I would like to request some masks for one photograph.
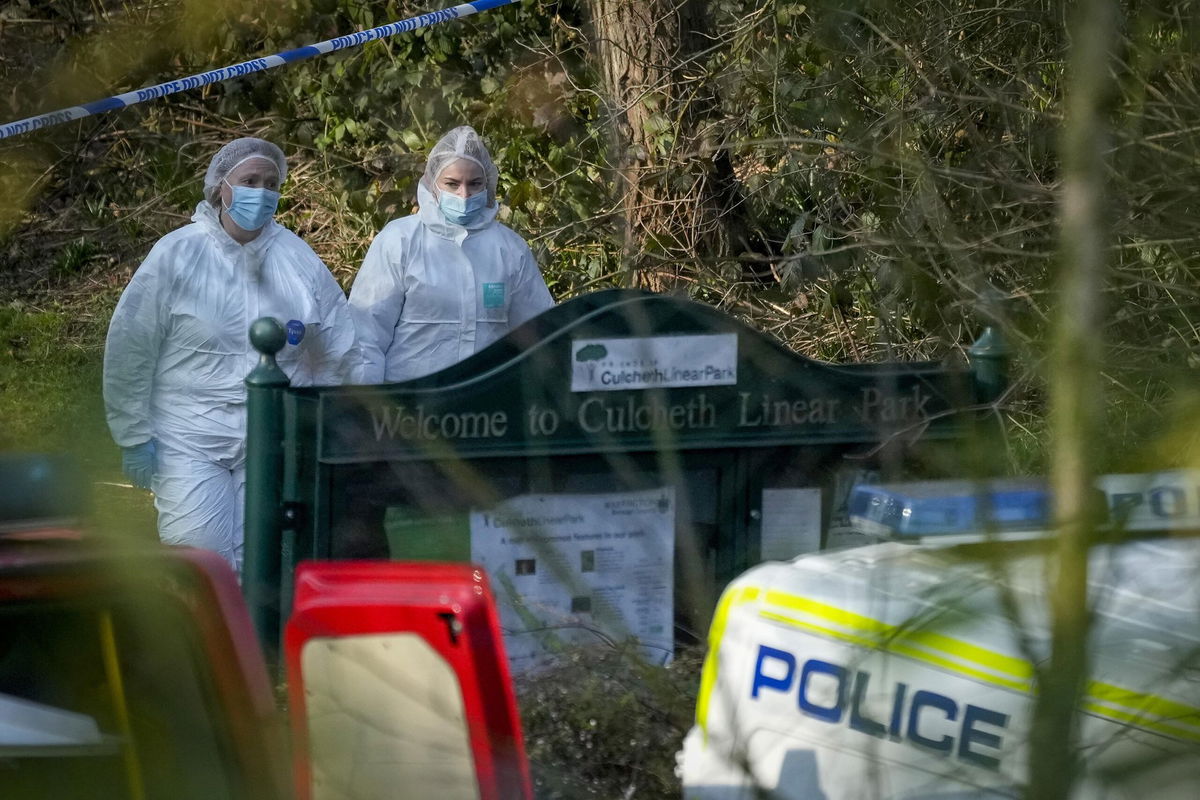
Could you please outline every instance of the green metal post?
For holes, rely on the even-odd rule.
[[[253,322],[249,334],[251,343],[260,355],[259,362],[247,377],[247,423],[244,560],[242,588],[255,628],[265,652],[273,659],[278,647],[280,632],[280,574],[282,533],[283,423],[283,390],[289,386],[288,376],[278,367],[274,356],[285,345],[285,331],[277,320],[265,316]]]
[[[991,403],[1003,395],[1008,383],[1008,364],[1010,353],[1005,337],[999,328],[989,325],[976,341],[967,349],[977,389],[979,402]]]

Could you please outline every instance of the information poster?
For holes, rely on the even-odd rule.
[[[563,645],[638,640],[650,660],[663,664],[673,656],[673,562],[675,507],[674,490],[670,487],[630,493],[521,495],[489,510],[470,513],[471,559],[486,568],[496,594],[507,653],[515,671],[525,670],[547,660]]]

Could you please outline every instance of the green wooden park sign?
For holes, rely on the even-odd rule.
[[[1005,352],[991,330],[969,350],[971,363],[956,368],[933,362],[836,365],[810,360],[712,307],[673,297],[632,290],[611,290],[580,297],[550,310],[479,353],[439,373],[396,385],[290,388],[272,358],[284,339],[269,321],[257,323],[251,338],[264,357],[249,379],[246,590],[263,615],[277,614],[291,568],[302,558],[336,556],[343,551],[335,540],[347,516],[392,491],[411,496],[414,465],[430,465],[432,475],[514,476],[530,470],[559,473],[587,465],[636,462],[652,473],[666,453],[689,469],[724,464],[712,523],[720,529],[717,580],[726,580],[755,560],[755,548],[744,541],[754,530],[755,492],[765,486],[762,471],[796,454],[870,448],[890,442],[960,438],[975,411],[995,399],[1004,388]],[[371,495],[345,500],[364,479],[379,480]],[[419,491],[437,493],[436,479]]]

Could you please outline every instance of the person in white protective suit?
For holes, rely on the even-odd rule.
[[[529,247],[517,233],[496,221],[498,172],[481,138],[470,126],[451,129],[433,148],[418,186],[419,213],[390,221],[373,241],[351,289],[350,301],[363,361],[362,383],[398,382],[430,374],[454,364],[489,345],[511,330],[554,304]]]
[[[104,360],[103,390],[109,428],[122,453],[125,473],[136,486],[153,489],[160,539],[166,544],[195,546],[217,551],[238,570],[242,561],[245,478],[246,394],[244,380],[258,359],[248,339],[249,326],[259,317],[274,316],[285,328],[288,337],[277,361],[294,385],[339,384],[353,377],[359,361],[346,296],[323,262],[300,238],[272,220],[287,171],[285,156],[277,146],[257,138],[240,138],[224,146],[211,161],[204,179],[204,198],[197,206],[191,223],[166,235],[156,243],[125,289],[110,322]]]

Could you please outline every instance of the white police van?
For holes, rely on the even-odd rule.
[[[1006,481],[987,484],[932,483],[856,488],[849,505],[859,527],[890,539],[841,552],[826,552],[755,566],[728,586],[714,615],[694,725],[684,742],[680,765],[686,799],[779,798],[972,798],[1020,796],[1026,780],[1035,665],[1049,659],[1049,637],[1044,597],[1047,539],[1033,534],[1045,524],[1048,493],[1039,483]],[[1090,557],[1091,600],[1095,610],[1090,678],[1079,708],[1083,772],[1073,798],[1200,798],[1200,536],[1200,472],[1178,471],[1147,476],[1105,475],[1096,484],[1106,494],[1113,529],[1142,533],[1094,547]]]

